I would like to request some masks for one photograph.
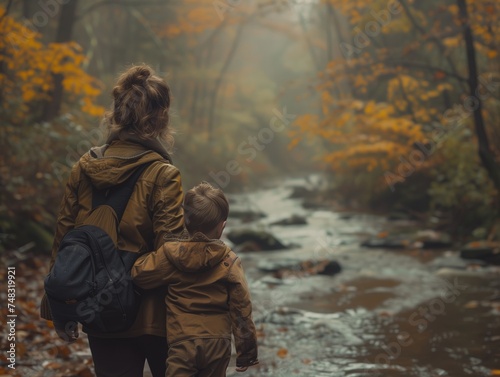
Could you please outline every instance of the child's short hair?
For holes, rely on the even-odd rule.
[[[221,221],[227,220],[229,212],[229,204],[222,190],[215,188],[207,182],[202,182],[185,193],[184,203],[185,223],[186,228],[191,235],[196,232],[209,233],[214,230]]]

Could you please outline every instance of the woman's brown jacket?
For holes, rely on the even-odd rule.
[[[124,250],[141,254],[160,248],[166,235],[181,232],[184,225],[182,203],[183,197],[180,174],[177,168],[173,166],[167,153],[158,141],[142,141],[130,135],[121,135],[120,139],[113,140],[102,147],[94,148],[83,156],[73,167],[60,208],[52,251],[51,268],[54,262],[61,239],[70,230],[83,222],[91,210],[92,198],[92,185],[98,189],[102,189],[122,183],[131,175],[136,167],[150,161],[154,161],[144,172],[138,180],[119,226],[118,248]],[[149,334],[162,336],[166,336],[165,315],[165,289],[161,288],[144,292],[136,321],[128,331],[106,335],[94,333],[92,335],[106,337],[131,337]],[[43,297],[40,316],[48,320],[52,319],[46,297]]]

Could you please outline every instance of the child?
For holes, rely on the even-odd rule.
[[[231,355],[231,332],[234,336],[237,353],[236,365],[239,372],[245,371],[247,367],[258,363],[255,327],[251,315],[252,311],[249,292],[240,259],[219,239],[225,226],[229,210],[229,205],[222,191],[214,188],[204,181],[186,193],[184,203],[186,229],[189,233],[189,238],[168,240],[159,250],[144,255],[139,258],[132,269],[132,277],[139,287],[149,289],[168,284],[168,291],[166,299],[167,311],[167,338],[169,345],[166,377],[209,376],[226,376],[226,371]]]

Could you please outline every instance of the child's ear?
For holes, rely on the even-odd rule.
[[[218,229],[218,238],[220,238],[221,237],[226,225],[226,221],[222,221],[224,222],[219,223],[218,227],[217,231]]]

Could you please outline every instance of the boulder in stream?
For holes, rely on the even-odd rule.
[[[276,262],[271,265],[260,264],[259,269],[266,271],[272,271],[274,277],[279,279],[296,278],[300,278],[309,276],[320,275],[333,276],[342,271],[342,268],[338,262],[329,260],[311,260],[299,261],[287,260],[289,261]]]
[[[276,278],[281,278],[294,275],[296,277],[308,275],[323,275],[332,276],[342,271],[340,264],[336,261],[328,260],[318,260],[314,261],[310,260],[288,259],[283,259],[281,260],[276,260],[272,261],[262,260],[258,265],[258,269],[264,272],[272,272]]]
[[[423,249],[428,249],[447,248],[451,247],[452,243],[451,236],[445,233],[432,230],[423,230],[418,232],[417,231],[416,240]]]
[[[297,269],[301,262],[301,260],[293,258],[286,258],[282,259],[282,258],[275,260],[270,260],[266,259],[261,259],[257,266],[257,268],[261,271],[270,273],[279,271],[280,270],[287,269],[292,270]]]
[[[387,217],[388,220],[391,221],[408,221],[415,220],[415,217],[403,211],[392,211]]]
[[[323,275],[332,276],[338,273],[340,273],[342,269],[340,264],[338,262],[334,261],[330,261],[324,265],[323,269],[318,272],[319,275]]]
[[[472,242],[467,244],[462,248],[460,252],[460,256],[464,259],[471,259],[484,261],[491,264],[500,265],[500,243],[488,241],[484,241],[480,241]]]
[[[364,241],[360,246],[374,248],[398,249],[411,248],[432,249],[447,248],[452,246],[451,238],[448,234],[432,230],[424,230],[416,233],[416,235],[410,234],[390,234],[387,232],[381,232],[376,237],[370,238]]]
[[[403,237],[395,236],[389,236],[382,238],[379,237],[368,239],[361,243],[361,247],[374,248],[398,249],[403,249],[408,247],[411,243],[409,239]]]
[[[305,217],[298,215],[292,215],[292,216],[272,223],[269,225],[279,225],[283,226],[298,225],[307,225],[307,221]]]
[[[292,191],[289,197],[290,198],[305,198],[312,197],[310,196],[314,193],[309,188],[302,186],[293,186],[292,189]]]
[[[289,248],[271,234],[265,231],[244,229],[231,230],[226,236],[228,239],[238,247],[238,251],[250,251],[273,250],[283,250]]]
[[[251,210],[237,209],[231,209],[229,216],[232,218],[238,219],[242,221],[243,222],[249,222],[261,219],[267,216],[264,213],[256,211]]]

